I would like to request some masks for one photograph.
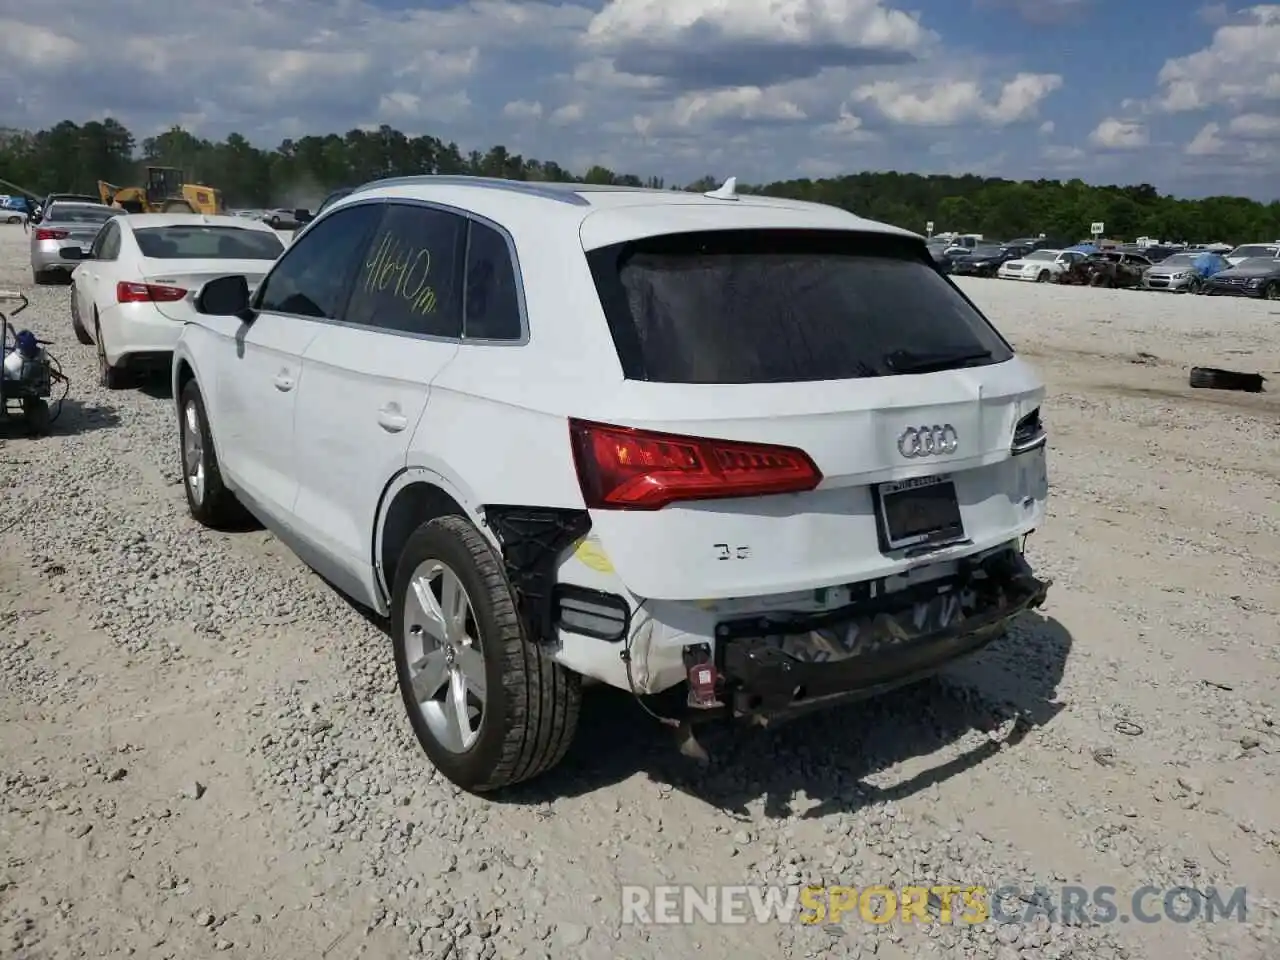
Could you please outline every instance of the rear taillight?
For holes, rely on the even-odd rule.
[[[117,303],[160,302],[175,302],[183,299],[187,293],[186,289],[174,286],[122,281],[117,283],[116,292]]]
[[[69,231],[65,230],[49,228],[38,228],[35,233],[35,239],[41,241],[66,239],[69,235]]]
[[[1038,449],[1046,445],[1047,441],[1047,433],[1041,419],[1039,407],[1022,418],[1016,425],[1011,446],[1011,455],[1018,455]]]
[[[575,462],[586,506],[595,509],[657,510],[673,502],[804,492],[813,489],[822,481],[822,473],[804,451],[788,447],[689,437],[613,426],[570,419],[570,434]]]

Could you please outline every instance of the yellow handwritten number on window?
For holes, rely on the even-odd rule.
[[[395,279],[390,292],[397,299],[408,304],[412,313],[430,314],[437,309],[437,297],[433,287],[428,285],[432,260],[430,251],[425,248],[414,250],[389,234],[383,235],[374,249],[374,253],[366,263],[365,289],[369,292],[384,292]]]

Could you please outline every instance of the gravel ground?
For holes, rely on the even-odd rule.
[[[315,578],[266,532],[214,535],[188,520],[180,485],[174,412],[163,382],[109,394],[95,384],[93,350],[73,340],[66,288],[31,288],[22,229],[0,227],[0,287],[22,287],[34,300],[23,321],[55,344],[72,386],[53,436],[34,441],[0,432],[0,451],[0,955],[22,959],[95,956],[324,958],[342,956],[724,958],[1272,958],[1280,955],[1280,822],[1279,649],[1280,597],[1280,405],[1275,396],[1189,391],[1186,367],[1198,363],[1280,374],[1280,314],[1265,303],[973,280],[964,285],[1050,382],[1052,517],[1030,546],[1041,572],[1057,580],[1048,606],[987,652],[914,689],[768,732],[716,737],[711,769],[689,768],[664,733],[612,690],[589,697],[582,735],[562,770],[500,802],[465,796],[431,773],[402,716],[387,638]],[[1113,885],[1121,907],[1139,886],[1249,888],[1246,922],[1082,923],[1044,916],[987,925],[622,926],[619,884],[803,882],[1017,884],[1026,913],[1036,887]]]

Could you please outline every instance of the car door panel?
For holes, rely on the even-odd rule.
[[[362,205],[337,211],[282,255],[255,293],[253,318],[234,331],[232,347],[223,353],[224,362],[219,365],[219,413],[236,485],[280,526],[294,526],[293,510],[299,487],[299,471],[295,435],[295,411],[305,378],[303,355],[338,313],[380,210],[379,205]]]
[[[306,373],[297,412],[298,464],[301,480],[295,512],[302,534],[322,544],[365,586],[365,602],[376,605],[372,548],[375,517],[384,487],[405,465],[408,447],[429,400],[431,382],[457,353],[461,331],[461,276],[467,221],[458,215],[422,205],[389,203],[352,288],[342,324],[329,325],[309,346],[303,360]]]

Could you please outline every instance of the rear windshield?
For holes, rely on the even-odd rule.
[[[135,238],[144,257],[156,259],[229,259],[274,260],[283,252],[284,246],[278,235],[273,232],[226,226],[191,226],[149,227],[135,230]]]
[[[626,377],[650,382],[725,384],[835,380],[924,371],[921,362],[934,369],[1004,362],[1013,351],[981,314],[934,266],[922,244],[909,238],[840,231],[745,230],[669,235],[589,251],[588,260]]]
[[[103,223],[115,216],[120,215],[123,211],[111,207],[81,206],[62,203],[56,203],[51,206],[46,220],[63,223]]]

